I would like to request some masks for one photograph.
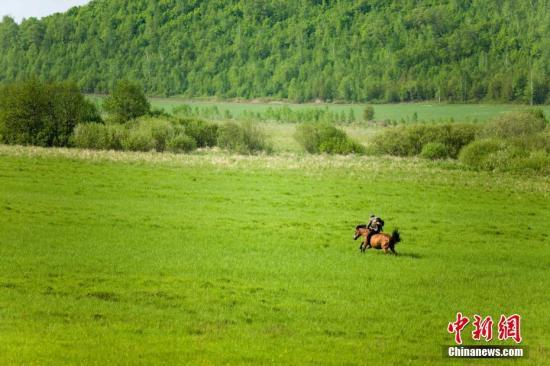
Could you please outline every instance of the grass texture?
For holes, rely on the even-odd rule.
[[[291,155],[243,157],[211,152],[188,155],[101,152],[0,146],[0,365],[124,364],[261,365],[413,365],[466,364],[441,357],[441,346],[454,344],[446,329],[459,310],[468,317],[519,313],[522,317],[523,345],[529,346],[529,357],[520,364],[541,365],[550,362],[549,273],[550,179],[466,171],[415,159]],[[399,226],[403,238],[396,257],[372,251],[361,255],[352,237],[354,225],[365,222],[372,211],[385,218],[387,231]],[[467,344],[478,344],[470,339],[471,326],[462,333]],[[476,364],[495,364],[503,361],[476,360]],[[511,344],[494,340],[490,344]]]

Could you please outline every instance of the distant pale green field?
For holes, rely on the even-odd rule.
[[[462,365],[467,363],[443,358],[441,346],[454,344],[446,326],[460,312],[469,315],[521,314],[523,345],[529,346],[529,357],[518,364],[541,365],[550,363],[550,318],[549,281],[550,181],[546,178],[469,172],[415,160],[287,155],[247,157],[220,154],[182,155],[97,152],[0,146],[0,365],[120,364],[261,365]],[[360,255],[352,236],[354,225],[365,221],[370,211],[382,215],[389,230],[398,226],[404,238],[395,257],[372,251]],[[472,345],[470,324],[462,334],[467,343]],[[499,364],[506,361],[475,360],[475,364]]]
[[[440,104],[433,103],[374,104],[375,119],[380,120],[411,121],[415,112],[419,121],[447,121],[452,119],[457,122],[471,122],[476,121],[483,122],[499,114],[510,111],[525,110],[533,107],[524,105],[508,104]],[[332,111],[343,112],[348,112],[350,108],[354,110],[356,118],[361,119],[365,104],[291,104],[276,102],[267,103],[259,102],[226,102],[191,100],[176,98],[151,98],[152,105],[170,112],[178,105],[187,104],[194,107],[217,106],[222,114],[227,109],[236,119],[246,111],[255,113],[264,112],[269,108],[281,108],[285,106],[295,109],[327,108]],[[544,106],[535,106],[535,108],[542,108],[546,116],[550,116],[550,105]],[[88,96],[98,102],[102,97],[96,96]]]
[[[404,104],[377,104],[373,105],[375,112],[375,120],[399,120],[411,121],[415,112],[419,121],[447,121],[452,119],[457,122],[471,122],[476,121],[483,122],[501,113],[531,108],[530,106],[506,104],[460,104],[414,103]],[[275,109],[284,106],[294,109],[327,108],[333,111],[339,112],[343,111],[347,112],[350,108],[354,110],[355,116],[360,120],[365,105],[357,104],[292,104],[270,103],[244,103],[210,102],[190,101],[174,99],[162,99],[152,99],[152,104],[169,112],[179,104],[188,104],[192,106],[217,106],[220,111],[228,110],[233,116],[238,117],[245,111],[262,112],[270,107]],[[547,116],[550,116],[550,106],[536,106],[536,108],[542,108]]]

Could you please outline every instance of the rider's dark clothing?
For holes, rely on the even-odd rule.
[[[369,229],[369,233],[367,235],[366,242],[366,246],[369,247],[370,245],[370,240],[372,236],[381,232],[383,227],[383,222],[379,217],[373,216],[375,217],[372,217],[367,225],[367,229]]]

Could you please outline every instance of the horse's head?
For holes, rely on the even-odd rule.
[[[355,231],[355,233],[353,239],[356,240],[366,232],[369,230],[365,227],[368,225],[363,224],[361,225],[357,225]]]

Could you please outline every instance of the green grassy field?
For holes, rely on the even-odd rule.
[[[0,146],[0,365],[120,364],[261,365],[403,365],[468,364],[443,358],[440,346],[454,344],[446,328],[459,310],[469,316],[519,313],[522,317],[523,345],[529,346],[529,357],[519,364],[540,365],[550,363],[549,273],[550,179],[470,172],[419,160],[286,155],[247,157],[211,153],[184,155],[97,152]],[[371,211],[383,216],[388,230],[399,226],[403,239],[396,257],[372,251],[360,255],[357,242],[352,241],[353,226],[366,220]],[[475,364],[499,364],[504,361],[476,360]],[[472,345],[469,325],[462,336]],[[504,344],[496,339],[489,344]]]
[[[450,104],[434,102],[430,103],[373,104],[376,120],[401,120],[410,121],[415,113],[419,121],[447,121],[452,119],[458,122],[471,122],[476,121],[483,122],[501,113],[533,108],[529,106],[516,104]],[[191,100],[173,97],[174,98],[150,98],[152,106],[170,112],[177,106],[184,104],[201,107],[216,106],[222,114],[227,109],[235,118],[239,118],[245,111],[257,113],[265,112],[269,108],[277,109],[286,106],[295,110],[318,108],[326,108],[335,112],[347,112],[352,108],[357,119],[361,119],[365,104],[341,104],[311,103],[297,104],[277,102],[230,102],[202,100]],[[534,106],[543,110],[546,116],[550,116],[550,105]],[[87,96],[99,103],[103,97],[95,95]]]
[[[416,112],[418,121],[434,121],[454,119],[456,121],[472,122],[475,120],[483,122],[501,113],[526,109],[532,107],[524,105],[504,104],[440,104],[434,103],[411,103],[389,104],[374,104],[375,118],[379,120],[394,120],[398,121],[402,119],[409,121]],[[192,106],[217,106],[220,111],[228,110],[234,116],[238,118],[244,111],[255,112],[263,112],[270,107],[274,109],[286,106],[292,109],[328,108],[332,111],[339,112],[347,112],[350,108],[354,110],[355,116],[360,120],[365,104],[328,104],[322,103],[318,104],[310,103],[303,104],[271,103],[258,103],[244,102],[240,103],[205,101],[189,100],[174,98],[151,98],[153,106],[164,109],[169,112],[175,107],[181,104],[188,104]],[[544,110],[546,116],[550,115],[550,106],[535,106]]]

